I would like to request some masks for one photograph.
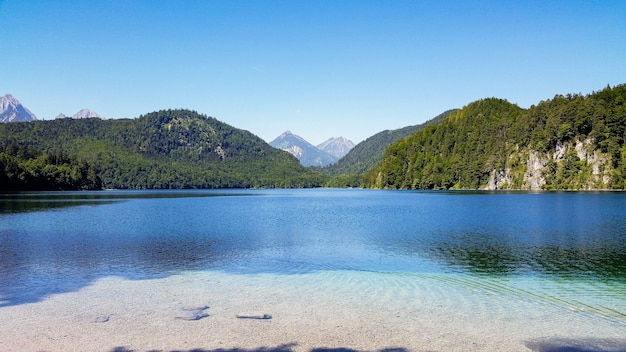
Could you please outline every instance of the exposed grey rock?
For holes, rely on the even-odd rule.
[[[490,177],[486,190],[498,190],[503,188],[503,186],[509,185],[511,181],[510,174],[510,169],[506,169],[502,170],[493,170]]]
[[[322,167],[336,162],[338,158],[321,150],[299,136],[287,130],[271,142],[269,144],[274,147],[288,152],[295,156],[303,166],[313,166]]]
[[[101,116],[97,113],[94,111],[87,109],[82,109],[72,116],[73,119],[92,118],[101,118]]]
[[[32,112],[26,108],[16,99],[10,94],[6,94],[6,95],[0,98],[0,122],[4,123],[9,122],[27,122],[37,120],[36,116]]]
[[[355,146],[353,142],[343,137],[338,137],[336,138],[331,138],[317,146],[317,148],[338,158],[339,159],[346,155],[351,149]]]
[[[530,190],[541,190],[546,181],[544,175],[544,170],[548,164],[548,157],[536,151],[530,150],[528,153],[527,167],[527,171],[524,177],[524,181],[527,186]]]
[[[528,190],[542,190],[546,182],[546,177],[550,160],[557,163],[562,161],[568,151],[572,149],[576,152],[578,157],[586,166],[591,168],[592,172],[586,184],[581,185],[580,189],[607,189],[613,169],[610,163],[610,156],[594,148],[594,144],[592,139],[588,138],[584,140],[579,139],[565,143],[557,143],[553,149],[545,152],[540,152],[533,150],[519,150],[511,155],[510,159],[514,159],[518,158],[520,162],[524,163],[526,167],[523,175],[521,189]],[[512,184],[514,178],[513,171],[509,166],[501,170],[492,170],[490,176],[489,180],[485,188],[489,190],[508,189]]]

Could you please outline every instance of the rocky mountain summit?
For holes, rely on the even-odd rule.
[[[313,145],[298,135],[294,134],[290,131],[286,131],[268,144],[274,147],[288,152],[297,157],[303,166],[310,166],[323,167],[333,163],[339,160],[339,157],[320,149],[320,148]],[[329,149],[332,149],[332,139],[328,141]]]
[[[0,123],[17,122],[28,122],[37,120],[36,116],[29,109],[25,107],[15,98],[11,94],[7,94],[0,98]],[[89,109],[82,109],[71,117],[72,119],[95,118],[103,118],[96,112]],[[55,119],[60,119],[71,118],[61,112]]]
[[[82,109],[72,116],[72,118],[76,119],[87,118],[101,118],[101,116],[97,113],[96,112],[85,108],[86,109]]]
[[[0,123],[15,122],[27,122],[37,120],[36,116],[29,110],[25,107],[15,98],[11,94],[7,94],[0,98]]]
[[[317,146],[317,148],[340,159],[348,153],[355,146],[353,142],[343,137],[339,137],[335,138],[331,138],[322,143]]]
[[[70,117],[62,113],[61,113],[54,118],[56,119],[61,119],[70,118],[74,119],[93,118],[102,118],[99,114],[94,111],[84,108],[86,109],[82,109],[72,116]]]

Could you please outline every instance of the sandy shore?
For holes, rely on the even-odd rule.
[[[162,279],[134,281],[114,277],[101,279],[78,291],[51,296],[40,302],[0,308],[0,351],[168,351],[322,351],[329,349],[368,351],[389,350],[406,351],[559,351],[559,347],[569,347],[573,351],[626,350],[626,324],[596,321],[580,314],[563,315],[559,307],[537,307],[536,303],[505,297],[486,301],[481,297],[472,297],[471,292],[442,292],[446,288],[431,283],[397,286],[402,277],[388,282],[372,273],[325,278],[323,273],[302,275],[230,275],[222,273],[187,273]],[[241,319],[236,316],[241,313],[254,314],[270,314],[273,319]],[[186,320],[193,309],[200,315],[209,315],[196,320]]]

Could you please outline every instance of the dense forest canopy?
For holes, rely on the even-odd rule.
[[[585,95],[577,94],[559,95],[525,109],[502,99],[488,98],[471,103],[459,110],[450,110],[423,124],[392,131],[383,131],[362,142],[336,164],[324,169],[305,168],[289,153],[273,148],[253,134],[190,110],[164,110],[143,115],[135,119],[104,120],[99,118],[69,119],[0,124],[0,190],[85,189],[115,188],[120,189],[217,188],[355,186],[389,189],[543,189],[547,190],[626,189],[626,84]]]
[[[368,187],[391,189],[613,189],[626,189],[626,149],[624,144],[626,123],[626,85],[614,86],[585,96],[578,94],[558,95],[525,110],[502,99],[491,98],[474,102],[455,112],[439,124],[430,126],[391,146],[386,151],[383,160],[364,176],[363,184]]]
[[[62,151],[51,154],[45,154],[38,150],[25,146],[19,146],[11,144],[6,147],[0,147],[0,191],[43,190],[78,190],[101,189],[102,183],[93,164],[69,156]]]
[[[273,148],[258,137],[246,131],[235,128],[210,117],[187,110],[162,110],[131,119],[102,120],[97,118],[81,119],[59,119],[55,120],[0,124],[0,170],[4,170],[4,178],[8,175],[18,180],[30,178],[51,164],[44,161],[51,155],[68,155],[68,165],[80,165],[90,171],[89,176],[98,176],[90,183],[77,185],[46,181],[28,182],[30,188],[66,189],[103,188],[129,189],[206,188],[295,187],[312,187],[321,186],[327,178],[318,172],[302,167],[296,158],[285,152]],[[14,152],[15,148],[28,150],[37,155],[35,158]],[[31,160],[40,160],[38,164]]]

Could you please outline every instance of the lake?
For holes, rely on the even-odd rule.
[[[285,285],[283,289],[298,292],[304,284],[319,288],[319,294],[361,300],[365,291],[372,301],[407,307],[415,306],[415,291],[461,314],[470,307],[486,317],[505,317],[512,313],[534,317],[531,306],[554,318],[540,318],[553,329],[552,335],[588,338],[626,338],[626,194],[609,192],[566,192],[562,193],[386,191],[347,189],[313,189],[309,190],[237,190],[46,192],[6,194],[0,195],[0,309],[42,302],[53,296],[78,292],[111,277],[138,282],[207,274],[238,280],[269,277]],[[570,326],[573,335],[561,330],[566,320]],[[516,302],[504,308],[497,302]]]

